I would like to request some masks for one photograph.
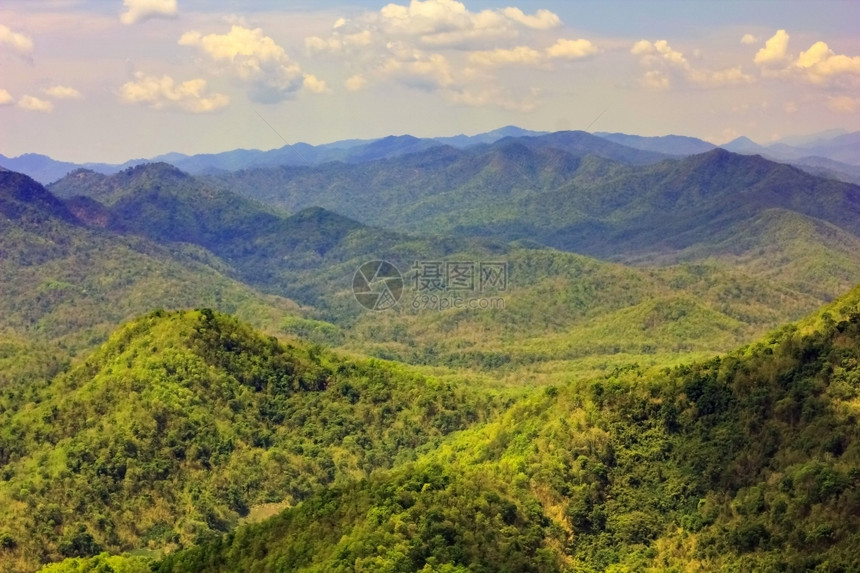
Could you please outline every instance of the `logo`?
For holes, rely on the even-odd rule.
[[[399,301],[402,295],[404,284],[403,276],[394,265],[386,261],[371,261],[361,265],[356,271],[353,278],[353,291],[356,301],[365,308],[375,311],[387,310],[395,306]]]

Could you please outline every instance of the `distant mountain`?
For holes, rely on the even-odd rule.
[[[662,321],[647,324],[640,336],[626,335],[625,343],[612,348],[661,352],[680,347],[698,350],[725,349],[773,325],[779,316],[762,304],[713,293],[682,278],[683,289],[670,286],[689,271],[671,268],[656,275],[553,250],[506,244],[492,238],[445,238],[437,233],[422,237],[366,226],[322,207],[298,206],[294,215],[286,216],[229,192],[243,173],[234,174],[228,185],[217,187],[218,179],[193,177],[166,165],[152,164],[107,177],[93,188],[107,205],[102,211],[88,199],[68,199],[69,207],[101,229],[144,236],[169,247],[182,240],[206,248],[228,264],[238,279],[315,307],[316,317],[335,323],[329,338],[354,350],[413,363],[490,368],[563,358],[572,360],[608,352],[601,342],[610,340],[622,316],[646,322],[656,303],[686,308],[692,322],[710,325],[682,336]],[[509,206],[546,188],[557,188],[573,180],[591,181],[594,177],[610,177],[630,167],[591,156],[579,158],[554,148],[532,149],[515,140],[497,144],[481,153],[438,147],[423,153],[356,165],[332,164],[318,169],[280,167],[274,174],[294,173],[313,178],[315,186],[345,193],[340,180],[326,181],[322,176],[335,172],[356,186],[355,196],[365,200],[344,202],[362,209],[398,209],[420,221],[443,217],[475,223],[488,215],[510,217]],[[387,259],[407,274],[417,261],[506,261],[513,284],[504,312],[446,314],[429,321],[425,313],[411,312],[419,293],[404,294],[401,311],[387,316],[363,312],[348,289],[356,270],[363,262]],[[702,284],[740,283],[761,302],[777,296],[782,300],[781,312],[795,317],[819,300],[800,289],[790,291],[713,267],[702,271]],[[373,165],[395,167],[415,176],[427,171],[428,181],[414,180],[404,185],[397,172],[370,172]],[[510,330],[543,342],[528,350],[507,341]],[[488,235],[508,233],[507,221]],[[487,329],[477,342],[466,333]],[[77,184],[76,175],[54,187]],[[546,299],[546,289],[556,289],[559,295]],[[444,192],[460,176],[461,186]],[[312,188],[299,179],[296,189]],[[373,337],[351,335],[376,331]],[[456,326],[459,335],[444,335]],[[257,179],[244,181],[259,189]]]
[[[810,134],[795,136],[785,137],[778,140],[779,143],[798,148],[810,146],[815,146],[816,144],[824,142],[847,133],[846,129],[840,128],[836,128]]]
[[[40,184],[26,175],[5,169],[0,169],[0,215],[14,221],[25,220],[32,225],[44,220],[57,219],[71,223],[77,220],[63,202],[49,192]]]
[[[801,161],[809,157],[819,157],[833,161],[854,165],[860,165],[860,132],[855,132],[832,136],[812,137],[810,141],[797,146],[790,145],[783,141],[765,146],[756,143],[746,137],[740,137],[719,147],[733,152],[747,154],[759,154],[768,158],[780,161]],[[831,136],[837,132],[830,132]]]
[[[104,173],[115,173],[124,169],[144,162],[144,160],[131,160],[119,165],[100,163],[92,163],[78,164],[54,160],[48,156],[31,153],[12,158],[0,155],[0,166],[16,172],[25,174],[44,185],[51,183],[78,169],[87,169]]]
[[[181,308],[202,304],[238,314],[261,326],[271,327],[284,317],[302,315],[296,304],[282,297],[263,295],[229,277],[233,269],[211,253],[190,244],[164,246],[138,237],[126,236],[106,231],[109,216],[106,208],[90,199],[62,202],[33,180],[22,174],[0,171],[0,279],[4,285],[0,297],[0,331],[10,340],[18,340],[23,350],[62,341],[62,349],[53,348],[51,362],[59,362],[100,340],[119,323],[156,308]],[[10,380],[26,380],[28,375],[19,371],[27,362],[15,361],[0,368],[0,389]],[[40,367],[37,359],[30,366]]]
[[[809,156],[791,162],[791,164],[814,175],[835,179],[853,184],[860,185],[860,165],[853,165],[836,161],[822,157]]]
[[[43,184],[47,184],[60,178],[80,167],[76,164],[54,160],[49,157],[44,155],[29,153],[13,158],[0,155],[0,166],[13,171],[26,174]]]
[[[860,132],[854,132],[835,137],[831,139],[803,147],[808,151],[807,155],[816,156],[821,156],[832,160],[850,164],[860,166]]]
[[[860,187],[811,175],[795,168],[759,157],[735,154],[719,149],[678,160],[666,160],[650,165],[629,165],[592,155],[578,156],[554,146],[585,150],[593,137],[608,155],[620,150],[623,159],[652,159],[656,156],[585,134],[572,133],[528,138],[506,138],[490,146],[478,146],[462,150],[440,148],[398,158],[355,165],[336,164],[314,168],[289,168],[250,170],[211,179],[212,183],[291,211],[317,205],[357,220],[403,232],[444,233],[509,241],[528,239],[568,251],[617,260],[657,261],[702,260],[715,256],[732,257],[779,243],[787,250],[792,242],[761,235],[757,245],[743,241],[748,226],[768,209],[779,209],[810,219],[809,225],[830,224],[852,237],[860,236]],[[838,283],[822,289],[809,270],[828,257],[823,252],[808,255],[818,262],[811,266],[789,261],[785,275],[798,274],[790,280],[808,293],[837,293],[860,280],[860,260],[854,255],[844,259],[841,240],[825,231],[812,242],[823,241],[835,250],[833,261],[839,261]]]
[[[655,163],[669,157],[667,154],[657,152],[638,149],[614,142],[583,131],[562,131],[549,134],[531,137],[503,138],[494,145],[515,141],[531,148],[549,148],[561,150],[576,156],[593,155],[606,159],[626,163],[640,165]]]
[[[544,146],[549,141],[551,146],[579,155],[589,153],[623,162],[643,164],[672,156],[685,156],[704,152],[714,148],[712,144],[695,138],[675,135],[648,137],[615,133],[556,132],[552,133],[526,130],[513,125],[471,136],[459,135],[451,137],[419,138],[407,135],[386,137],[373,140],[350,139],[315,146],[304,143],[296,143],[268,151],[240,149],[220,153],[189,155],[178,153],[167,153],[148,160],[136,159],[117,165],[98,163],[77,164],[57,161],[43,155],[27,154],[12,159],[0,155],[0,166],[29,175],[43,184],[51,183],[80,168],[104,174],[112,174],[143,163],[162,162],[169,163],[190,174],[212,174],[264,167],[291,166],[317,166],[331,162],[359,163],[397,157],[427,150],[437,146],[449,146],[461,149],[491,145],[503,139],[516,138],[538,139],[531,145]],[[741,137],[720,147],[737,153],[756,154],[779,161],[797,161],[809,156],[817,156],[844,163],[859,165],[860,157],[854,151],[857,147],[857,134],[842,134],[837,130],[796,140],[805,142],[803,146],[792,146],[783,141],[766,146],[760,145],[745,137]],[[622,147],[609,148],[585,136],[598,137]]]
[[[714,148],[713,144],[696,138],[683,136],[673,135],[654,137],[648,137],[618,133],[597,132],[595,135],[616,143],[637,149],[675,156],[687,156],[706,152]]]
[[[507,126],[492,131],[471,136],[460,135],[449,137],[437,137],[432,139],[442,144],[460,148],[463,148],[479,144],[491,144],[501,139],[508,137],[529,137],[545,135],[549,132],[527,130],[514,126]]]
[[[767,148],[753,141],[749,138],[745,136],[741,136],[729,142],[719,146],[723,149],[736,153],[750,154],[754,153],[759,154],[767,153]]]

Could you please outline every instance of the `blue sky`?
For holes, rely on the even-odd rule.
[[[287,141],[315,143],[407,133],[423,137],[482,132],[510,124],[538,130],[583,129],[599,117],[590,129],[652,135],[676,133],[722,142],[744,134],[762,143],[834,128],[860,130],[860,3],[849,1],[616,1],[612,2],[404,0],[394,2],[138,0],[5,0],[0,8],[0,153],[10,156],[33,151],[64,160],[117,162],[169,152],[201,153],[240,148],[267,149],[284,145],[256,114],[262,115]]]

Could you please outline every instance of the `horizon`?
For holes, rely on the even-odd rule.
[[[314,147],[321,147],[351,141],[370,143],[388,138],[411,137],[426,140],[436,140],[460,137],[475,137],[508,129],[517,129],[527,131],[535,131],[511,124],[489,130],[475,133],[459,133],[451,135],[442,135],[419,137],[409,133],[390,134],[374,138],[353,138],[323,142],[318,144],[311,144],[304,141],[286,142],[282,141],[282,145],[268,148],[235,148],[197,154],[171,150],[147,157],[130,157],[118,162],[92,161],[73,161],[36,152],[27,152],[12,156],[0,152],[0,156],[11,160],[29,156],[44,157],[56,162],[77,164],[83,166],[92,165],[121,166],[127,163],[140,162],[156,163],[160,162],[169,163],[168,155],[179,155],[185,157],[193,157],[197,155],[217,155],[236,151],[265,152],[288,149],[298,145],[308,145]],[[599,137],[606,135],[623,135],[648,138],[679,137],[696,139],[713,145],[717,148],[722,148],[734,142],[746,140],[764,147],[775,145],[787,145],[784,140],[802,138],[811,139],[819,135],[829,134],[833,137],[855,133],[844,129],[836,128],[822,131],[792,135],[773,142],[763,143],[754,140],[743,134],[727,142],[717,143],[686,134],[670,133],[646,136],[634,133],[599,131],[569,130],[550,131],[542,132],[547,134],[569,132],[580,132]],[[522,137],[534,136],[530,134]]]
[[[317,145],[351,139],[377,139],[395,133],[431,138],[483,133],[511,125],[534,131],[594,131],[646,136],[683,135],[721,145],[743,135],[762,145],[837,128],[860,131],[860,38],[851,23],[860,20],[860,4],[835,0],[810,3],[759,2],[745,3],[661,1],[641,4],[618,1],[567,3],[557,0],[516,2],[432,0],[298,2],[276,8],[271,2],[235,3],[186,0],[125,0],[34,3],[12,0],[0,7],[0,59],[5,71],[0,87],[0,153],[11,158],[30,152],[74,163],[117,163],[174,152],[192,156],[236,149],[269,150],[299,143]]]

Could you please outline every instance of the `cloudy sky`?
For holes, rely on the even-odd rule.
[[[783,137],[835,128],[860,131],[860,1],[666,1],[398,0],[394,2],[316,0],[249,1],[225,0],[4,0],[0,6],[0,153],[10,156],[36,151],[63,160],[117,162],[169,152],[202,153],[241,148],[270,149],[300,141],[316,144],[350,138],[371,138],[394,134],[437,136],[478,133],[511,124],[538,130],[584,129],[653,135],[686,134],[721,143],[743,134],[765,144]]]

